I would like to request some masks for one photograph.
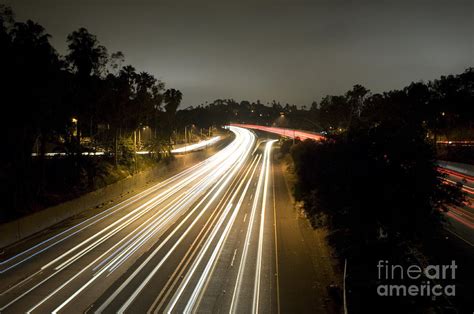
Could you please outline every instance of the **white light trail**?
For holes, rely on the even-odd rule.
[[[251,236],[254,223],[255,212],[258,205],[259,197],[264,177],[265,166],[266,156],[262,157],[262,164],[258,181],[252,206],[251,212],[244,242],[243,250],[242,255],[240,262],[236,281],[233,293],[229,313],[236,313],[237,306],[244,272],[247,259],[247,257]]]
[[[258,313],[259,311],[260,282],[261,280],[262,257],[263,253],[263,246],[264,228],[265,214],[267,195],[268,185],[268,181],[270,169],[270,154],[271,148],[275,140],[271,140],[266,145],[265,152],[266,156],[265,175],[265,181],[263,193],[262,208],[261,212],[260,225],[259,240],[258,245],[257,264],[254,287],[253,308],[253,313]]]
[[[253,176],[257,168],[257,163],[256,163],[251,174],[243,191],[228,221],[226,226],[213,250],[211,255],[191,296],[187,303],[184,312],[189,314],[195,306],[198,297],[202,291],[205,282],[210,276],[217,257],[221,250],[224,243],[227,238],[231,228],[233,225],[249,187]],[[184,291],[195,271],[197,267],[202,261],[206,253],[209,249],[213,241],[228,215],[232,207],[234,200],[237,196],[245,181],[251,168],[249,168],[246,174],[240,183],[232,197],[228,202],[228,205],[222,214],[219,222],[215,225],[212,233],[208,238],[199,255],[194,262],[191,268],[174,297],[166,310],[168,313],[172,312],[174,307]]]
[[[203,149],[208,146],[212,145],[219,141],[221,138],[219,135],[208,140],[198,142],[198,143],[193,144],[171,150],[171,153],[177,154],[195,151]]]
[[[55,310],[60,310],[102,274],[106,270],[113,271],[118,267],[142,245],[154,235],[171,223],[172,219],[181,216],[188,206],[197,199],[208,189],[212,188],[197,206],[186,216],[177,229],[172,232],[159,247],[160,249],[170,238],[189,218],[209,195],[218,188],[208,205],[198,216],[193,225],[236,173],[246,159],[255,140],[254,135],[247,131],[239,128],[231,128],[236,135],[235,140],[225,148],[207,160],[163,182],[152,187],[133,197],[110,208],[102,213],[92,217],[70,228],[3,262],[5,264],[30,253],[34,249],[52,242],[38,252],[33,253],[14,265],[10,266],[10,269],[59,243],[118,211],[139,201],[160,188],[172,186],[126,215],[87,239],[70,249],[42,267],[43,270],[60,261],[67,256],[100,236],[102,236],[65,261],[55,268],[55,272],[2,308],[3,310],[40,286],[55,275],[69,266],[148,212],[172,196],[176,197],[172,203],[158,211],[92,262],[81,270],[29,310],[34,310],[92,266],[105,257],[113,250],[119,247],[113,254],[114,258],[106,258],[107,265],[94,275],[90,281],[73,294]],[[181,196],[177,197],[176,193],[182,190],[187,192]],[[190,188],[185,189],[185,187],[197,180]],[[68,231],[74,231],[67,236]],[[65,234],[65,238],[59,237]],[[188,229],[182,237],[187,234]]]
[[[206,161],[204,161],[192,167],[191,167],[184,171],[149,188],[144,191],[113,206],[69,228],[13,256],[5,260],[0,262],[0,266],[13,261],[25,255],[27,256],[19,261],[1,270],[0,273],[1,274],[16,267],[30,259],[38,255],[71,237],[101,221],[106,218],[130,205],[140,201],[147,196],[164,186],[168,185],[193,171],[197,168],[202,167]],[[58,240],[34,253],[29,255],[26,254],[50,242],[51,242],[56,239]],[[67,235],[66,234],[75,229],[77,230]],[[84,225],[81,229],[77,227]],[[64,238],[59,238],[64,235],[66,235]]]
[[[227,186],[230,181],[235,175],[249,155],[250,150],[254,143],[255,139],[254,135],[249,132],[239,128],[230,129],[236,134],[236,139],[243,138],[237,144],[239,149],[228,156],[223,165],[228,169],[225,175],[218,173],[219,180],[212,188],[188,214],[160,244],[138,267],[114,292],[97,310],[96,313],[102,313],[113,301],[130,283],[161,249],[181,228],[205,201],[210,196],[212,196],[205,206],[199,211],[198,215],[187,228],[173,246],[156,266],[151,270],[146,278],[134,292],[126,301],[122,306],[119,312],[125,311],[167,260],[207,210]]]
[[[227,177],[221,177],[226,180],[221,184],[217,183],[214,188],[219,187],[207,204],[199,213],[199,214],[178,240],[176,241],[174,245],[156,267],[151,271],[147,277],[122,306],[118,312],[122,312],[126,310],[165,262],[182,241],[192,228],[198,221],[200,217],[204,214],[214,201],[227,186],[227,185],[241,167],[248,157],[250,150],[254,143],[255,138],[253,134],[243,131],[246,133],[243,133],[247,139],[247,141],[241,144],[242,153],[234,156],[229,156],[229,159],[231,159],[232,171]],[[123,290],[128,284],[149,261],[161,248],[190,216],[181,222],[181,223],[163,242],[144,262],[114,293],[97,311],[100,313],[115,299],[119,292]],[[212,189],[191,212],[192,213],[200,206],[212,191]],[[239,128],[237,129],[232,129],[236,132],[241,132],[244,130]],[[237,157],[237,161],[232,160]]]

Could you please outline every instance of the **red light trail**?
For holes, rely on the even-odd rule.
[[[303,140],[309,139],[313,140],[318,141],[325,139],[325,137],[319,134],[306,131],[292,129],[273,127],[262,126],[258,125],[246,124],[231,124],[231,126],[235,126],[250,129],[259,130],[276,134],[278,134],[284,137],[293,138]]]

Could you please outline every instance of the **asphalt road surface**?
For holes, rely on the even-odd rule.
[[[282,252],[283,259],[279,260],[277,225],[276,191],[281,192],[282,180],[275,190],[272,151],[274,140],[257,141],[253,132],[237,127],[230,127],[236,136],[233,142],[210,158],[117,204],[93,214],[69,220],[58,225],[53,229],[10,247],[1,255],[0,270],[0,313],[34,312],[38,313],[49,312],[75,313],[89,312],[122,312],[137,313],[186,312],[279,313],[283,305],[288,310],[288,302],[298,291],[281,296],[280,271],[287,282],[294,266],[288,266],[286,254]],[[298,276],[311,287],[315,276],[304,279],[305,267],[313,267],[307,260],[298,265]],[[297,312],[311,312],[315,306],[309,305],[306,309],[300,306]],[[305,249],[294,249],[300,254],[306,254]],[[283,272],[278,268],[281,260],[284,267]],[[309,298],[313,297],[310,292],[306,292]]]

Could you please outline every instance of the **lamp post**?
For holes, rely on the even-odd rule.
[[[187,145],[187,126],[185,126],[184,138],[185,144],[185,148],[184,153],[186,153]]]
[[[187,133],[187,127],[189,126],[194,127],[194,124],[188,124],[190,125],[186,125],[185,128],[185,149],[184,151],[186,154],[187,144],[189,140],[189,137]]]
[[[141,145],[141,131],[139,127],[138,132],[138,141],[137,148],[140,149]]]
[[[78,133],[78,119],[74,117],[72,117],[71,121],[73,125],[73,132],[72,137],[77,139],[76,140],[80,139],[79,138]]]
[[[134,142],[133,140],[134,152],[134,164],[135,166],[134,173],[137,173],[138,164],[137,157],[137,135],[136,128],[133,132]]]

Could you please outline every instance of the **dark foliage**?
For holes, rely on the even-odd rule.
[[[442,213],[448,204],[459,204],[464,198],[459,188],[442,184],[435,164],[436,156],[433,143],[426,135],[437,130],[427,122],[431,113],[425,109],[428,104],[427,86],[423,84],[413,84],[402,91],[395,91],[371,97],[362,102],[360,113],[348,102],[346,111],[338,104],[345,113],[337,126],[345,125],[344,131],[329,135],[327,140],[319,143],[308,140],[293,146],[291,152],[297,177],[295,195],[297,199],[304,201],[304,206],[316,227],[323,225],[330,229],[329,240],[342,260],[347,259],[351,268],[348,282],[350,293],[351,312],[364,312],[368,303],[375,308],[398,312],[408,309],[419,311],[425,309],[430,299],[402,298],[377,298],[375,285],[377,276],[377,260],[386,260],[399,265],[421,264],[430,257],[425,254],[424,246],[438,240],[444,222]]]
[[[137,73],[132,66],[121,66],[125,56],[120,52],[109,54],[94,35],[84,28],[74,31],[67,36],[68,52],[66,56],[60,56],[49,42],[50,37],[42,26],[32,21],[16,22],[13,11],[5,5],[0,5],[0,98],[5,113],[1,128],[7,150],[1,157],[0,178],[2,182],[0,191],[3,201],[0,220],[9,219],[28,212],[39,206],[49,204],[46,196],[65,187],[71,190],[90,190],[104,175],[104,161],[99,158],[93,159],[83,156],[83,152],[105,151],[108,162],[111,158],[117,167],[120,163],[134,171],[138,168],[134,150],[149,149],[158,158],[171,147],[170,124],[162,122],[173,120],[181,101],[181,93],[175,90],[166,101],[166,114],[162,107],[164,84],[146,72]],[[65,153],[64,159],[53,164],[58,164],[58,169],[51,168],[51,162],[47,162],[46,153]],[[55,171],[61,172],[66,180],[53,188]],[[141,142],[136,139],[139,131],[143,134]]]

